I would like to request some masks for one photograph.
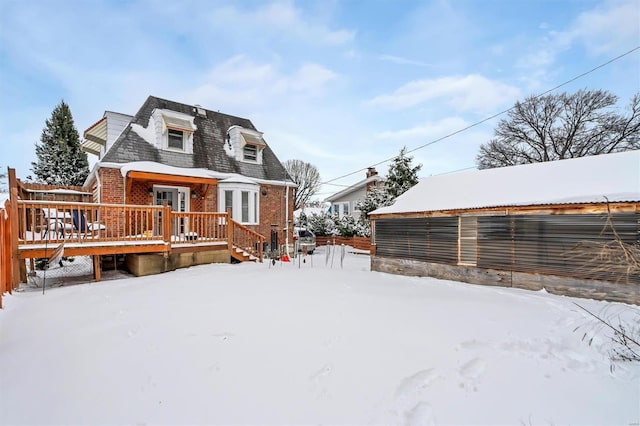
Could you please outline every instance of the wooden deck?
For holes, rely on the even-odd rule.
[[[232,219],[229,212],[174,212],[167,206],[132,205],[18,200],[15,206],[8,202],[5,208],[7,218],[3,219],[4,239],[3,251],[5,260],[10,257],[12,262],[3,271],[7,276],[2,282],[16,282],[16,272],[24,279],[24,259],[49,258],[55,249],[63,244],[65,256],[93,256],[96,281],[100,279],[99,256],[118,254],[149,253],[180,253],[227,249],[232,257],[241,261],[263,261],[262,247],[266,238]],[[8,251],[13,256],[5,256]]]

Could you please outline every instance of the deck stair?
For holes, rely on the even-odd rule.
[[[231,256],[235,259],[241,262],[245,262],[250,261],[255,262],[259,262],[260,260],[259,258],[239,247],[234,245],[232,250],[231,251]]]

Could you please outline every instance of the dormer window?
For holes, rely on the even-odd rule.
[[[152,114],[153,124],[157,132],[158,147],[164,150],[193,154],[193,138],[196,128],[193,117],[179,112],[165,109],[156,109]]]
[[[258,157],[258,149],[256,145],[245,145],[243,149],[243,159],[246,161],[257,161]]]
[[[256,164],[260,165],[263,161],[263,154],[267,145],[262,136],[262,133],[256,130],[241,127],[234,125],[229,128],[227,132],[227,141],[229,148],[225,150],[229,156],[233,157],[236,161]]]
[[[260,133],[244,129],[240,131],[241,141],[243,151],[243,160],[249,162],[256,162],[260,164],[262,159],[262,150],[266,145],[263,140]]]
[[[184,132],[180,130],[168,129],[168,140],[167,144],[168,148],[173,149],[184,151]]]

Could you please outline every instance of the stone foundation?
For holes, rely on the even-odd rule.
[[[148,253],[150,254],[130,254],[126,255],[125,265],[128,271],[136,276],[151,275],[202,264],[217,263],[230,263],[230,255],[228,249],[223,250],[211,250],[205,251],[164,254]]]
[[[371,256],[371,270],[375,271],[408,276],[430,277],[474,284],[493,286],[510,287],[537,291],[543,289],[552,294],[617,302],[640,305],[640,285],[580,279],[531,273],[504,271],[466,266],[449,265],[402,259],[395,259]]]

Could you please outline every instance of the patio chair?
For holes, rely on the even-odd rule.
[[[96,232],[106,229],[106,226],[98,222],[88,223],[83,210],[73,209],[71,212],[73,220],[73,225],[75,233],[76,232],[84,238],[88,237],[86,235],[94,236]]]
[[[55,233],[57,237],[64,238],[64,234],[69,234],[74,231],[74,226],[71,222],[71,216],[68,212],[60,211],[54,208],[43,208],[42,211],[44,217],[44,221],[41,233],[41,237],[49,237],[51,232]]]

